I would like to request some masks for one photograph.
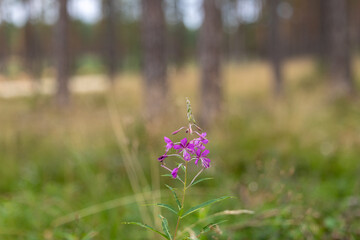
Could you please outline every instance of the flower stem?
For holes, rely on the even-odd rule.
[[[188,170],[187,166],[188,162],[185,162],[185,175],[184,182],[183,195],[181,204],[181,208],[180,211],[184,208],[184,204],[186,192],[187,187],[186,182],[187,184],[187,170]],[[176,236],[180,222],[181,218],[180,214],[178,217],[178,218],[174,234],[174,236],[173,240],[176,240]]]
[[[198,173],[192,180],[187,188],[188,188],[189,186],[190,188],[193,183],[202,172],[204,169],[203,167]]]

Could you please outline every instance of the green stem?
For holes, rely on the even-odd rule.
[[[187,163],[189,162],[186,162],[185,165],[185,177],[184,182],[183,195],[181,204],[181,208],[180,211],[184,208],[184,204],[186,192],[187,186],[186,188],[187,178]],[[174,236],[173,240],[176,240],[176,236],[180,222],[181,218],[180,214],[178,217],[178,218],[174,234]]]

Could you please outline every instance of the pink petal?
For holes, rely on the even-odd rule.
[[[172,143],[171,139],[167,138],[169,137],[164,136],[164,141],[167,143]]]
[[[203,150],[205,151],[200,155],[203,156],[207,156],[209,154],[209,150],[205,149],[207,150]]]
[[[183,146],[186,146],[187,142],[187,138],[185,138],[180,141]]]
[[[177,150],[182,149],[182,146],[180,145],[174,145],[173,148]]]

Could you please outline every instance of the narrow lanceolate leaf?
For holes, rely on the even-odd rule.
[[[216,199],[214,199],[210,200],[196,206],[191,208],[185,212],[185,213],[181,215],[181,218],[183,218],[192,213],[199,210],[200,209],[211,205],[217,202],[222,201],[226,199],[232,198],[229,196],[224,196]]]
[[[227,221],[228,220],[224,220],[220,221],[216,223],[211,223],[207,225],[202,229],[200,234],[203,234],[211,230],[216,226]]]
[[[182,206],[179,200],[175,191],[171,186],[165,185],[166,187],[170,189],[173,194],[179,210],[180,210]]]
[[[169,240],[172,240],[172,237],[169,230],[168,222],[166,218],[160,215],[158,216],[161,218],[162,222],[162,227],[165,234]]]
[[[157,205],[156,203],[157,206],[165,208],[174,213],[177,215],[178,215],[178,213],[174,208],[167,204],[158,203]]]
[[[166,235],[157,230],[150,226],[149,225],[138,222],[124,222],[121,224],[126,224],[137,225],[146,229],[154,232],[159,234],[165,238],[169,240],[171,239]]]
[[[181,169],[185,172],[186,172],[186,167],[184,165],[180,165]]]
[[[212,180],[214,178],[201,178],[203,179],[199,179],[195,181],[189,186],[187,187],[193,186],[198,183],[208,180]]]

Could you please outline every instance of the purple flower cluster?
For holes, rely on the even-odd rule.
[[[190,134],[194,133],[198,136],[190,140],[184,138],[179,142],[174,143],[167,137],[163,137],[166,144],[165,149],[165,154],[164,154],[158,158],[158,161],[161,162],[161,166],[170,171],[174,179],[177,177],[178,171],[182,163],[172,170],[165,166],[165,160],[166,158],[175,156],[181,159],[185,162],[190,162],[194,160],[194,164],[198,165],[199,160],[204,168],[209,168],[211,160],[206,156],[209,154],[209,150],[206,149],[205,146],[209,141],[206,137],[206,132],[200,133],[191,129],[191,123],[185,132]],[[186,127],[183,127],[178,130],[172,133],[173,135],[177,133]],[[170,154],[169,153],[172,149],[174,153]]]

